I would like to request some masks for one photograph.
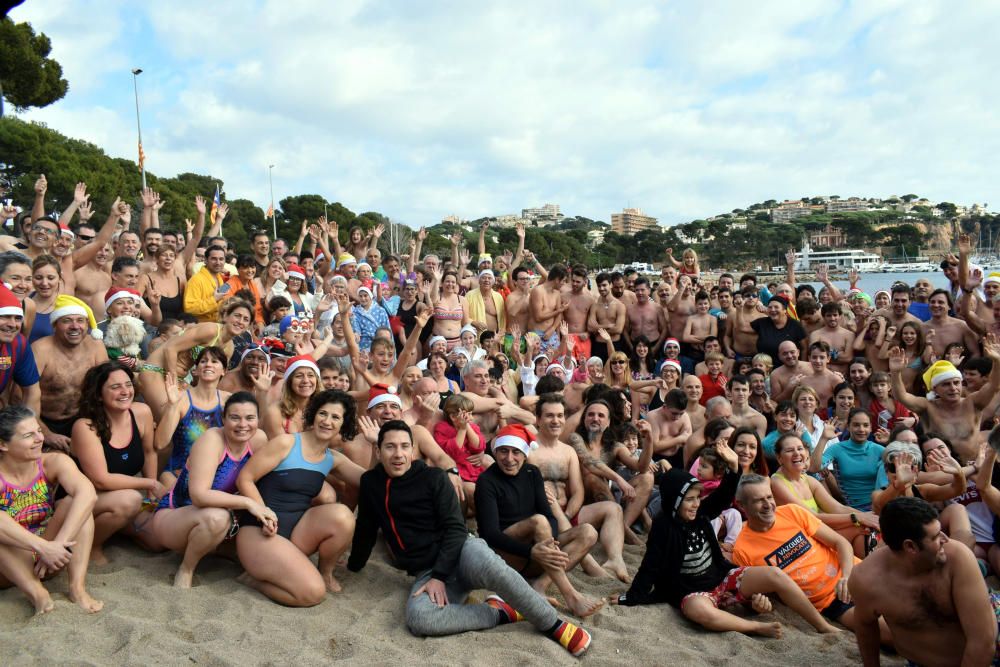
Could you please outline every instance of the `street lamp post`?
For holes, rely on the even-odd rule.
[[[137,76],[143,72],[141,68],[135,68],[131,70],[133,77],[135,99],[137,127],[139,150],[139,164],[141,173],[143,189],[146,189],[146,178],[145,173],[141,134],[140,114],[139,109],[139,101],[137,89]]]
[[[272,221],[272,228],[274,240],[277,241],[275,209],[274,206],[273,183],[272,171],[275,165],[272,164],[268,166],[269,172],[270,200],[270,206]]]

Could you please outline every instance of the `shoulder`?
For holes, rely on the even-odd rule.
[[[152,414],[151,410],[147,404],[143,403],[134,402],[131,407],[132,412],[139,422],[147,420],[152,421]]]

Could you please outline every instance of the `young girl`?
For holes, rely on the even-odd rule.
[[[922,369],[933,362],[933,347],[926,341],[921,327],[918,323],[907,321],[897,331],[893,325],[887,329],[885,340],[879,354],[879,359],[888,360],[890,350],[897,346],[904,350],[909,363],[903,371],[903,386],[908,387],[913,385],[914,380],[920,373]]]
[[[474,515],[473,497],[475,492],[475,484],[479,476],[486,468],[482,464],[482,455],[485,449],[485,443],[479,426],[472,419],[473,402],[463,395],[458,394],[449,397],[444,403],[444,418],[435,425],[433,432],[434,439],[455,462],[462,480],[467,502],[467,514]]]
[[[462,327],[460,337],[461,345],[456,349],[463,349],[467,351],[470,359],[475,360],[484,359],[487,355],[487,351],[478,345],[478,333],[475,327],[471,323]]]
[[[672,469],[661,478],[660,487],[663,509],[654,520],[643,561],[628,592],[611,598],[611,604],[634,605],[667,602],[677,607],[690,620],[714,631],[733,631],[779,637],[782,628],[778,622],[766,623],[742,618],[725,611],[721,607],[750,603],[755,611],[766,614],[772,607],[765,593],[776,592],[784,603],[795,611],[820,632],[836,632],[835,628],[825,621],[795,582],[780,569],[772,567],[736,567],[726,559],[716,539],[710,521],[732,505],[739,477],[737,454],[724,441],[714,446],[728,468],[717,491],[702,501],[700,482],[685,470]]]
[[[877,431],[889,432],[899,423],[911,429],[917,421],[912,412],[901,403],[892,398],[891,393],[890,376],[887,372],[877,371],[871,375],[869,383],[872,399],[868,407],[872,422]]]
[[[681,275],[700,276],[700,271],[697,254],[693,249],[689,248],[685,249],[682,254],[682,261],[677,261],[673,256],[673,249],[668,247],[667,252],[668,262],[678,269]]]
[[[701,452],[692,467],[695,472],[695,476],[702,486],[701,499],[705,499],[719,487],[728,467],[724,459],[720,457],[714,448],[705,448]],[[715,533],[723,542],[731,548],[743,527],[742,517],[737,509],[730,507],[722,511],[719,516],[711,521]]]
[[[665,459],[653,464],[652,460],[653,449],[651,441],[651,427],[648,421],[642,420],[637,425],[629,422],[622,425],[619,434],[621,441],[615,444],[614,456],[617,463],[615,470],[621,477],[627,481],[644,472],[652,472],[656,474],[668,471],[671,466]],[[640,516],[644,529],[648,532],[652,525],[652,518],[647,508],[651,506],[659,507],[659,493],[655,487],[646,506]]]

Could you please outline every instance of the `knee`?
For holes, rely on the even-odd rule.
[[[423,600],[421,598],[427,596],[420,596],[409,601],[406,608],[406,625],[411,634],[420,637],[434,635],[433,629],[434,625],[429,618],[429,614],[433,612],[434,607],[430,604],[422,604]]]
[[[140,511],[142,504],[142,496],[138,491],[130,490],[125,490],[113,493],[105,507],[105,511],[117,517],[121,517],[125,518],[132,517]]]
[[[353,512],[345,505],[338,503],[330,506],[331,523],[341,530],[349,530],[353,532],[355,526],[356,520]]]
[[[533,528],[535,533],[536,541],[547,539],[552,537],[551,526],[547,518],[539,513],[531,517]]]
[[[199,524],[214,535],[224,535],[229,529],[231,525],[231,519],[228,511],[218,508],[206,508],[201,510],[199,518]]]
[[[581,540],[587,545],[588,549],[597,543],[599,536],[597,529],[593,526],[589,524],[584,524],[580,527],[582,530]]]
[[[320,576],[310,577],[300,590],[295,592],[297,606],[302,607],[312,607],[320,604],[325,599],[326,593],[326,587]]]

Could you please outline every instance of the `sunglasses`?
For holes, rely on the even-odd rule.
[[[95,239],[96,235],[88,235],[78,234],[77,237],[82,240],[88,242],[89,242]]]
[[[611,360],[611,365],[622,365],[626,363],[624,360],[613,360],[612,362]]]

